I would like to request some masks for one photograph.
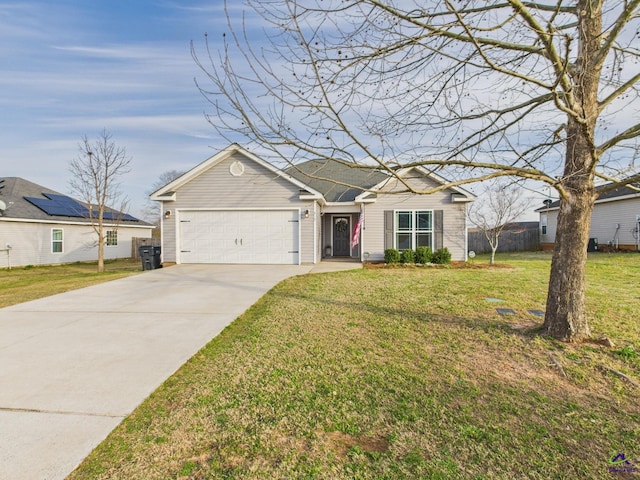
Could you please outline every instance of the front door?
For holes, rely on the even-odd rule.
[[[350,216],[337,216],[333,218],[333,256],[350,256],[351,253],[350,248]]]

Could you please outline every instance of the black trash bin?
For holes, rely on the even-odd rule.
[[[157,246],[139,246],[139,255],[141,259],[142,263],[142,270],[150,270],[162,267],[160,260],[161,247]]]
[[[588,244],[587,252],[597,252],[598,250],[598,238],[590,238]]]
[[[161,261],[161,247],[159,246],[154,246],[153,249],[153,256],[152,260],[153,268],[155,268],[153,269],[162,268]]]

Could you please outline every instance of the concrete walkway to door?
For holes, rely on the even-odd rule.
[[[187,360],[277,283],[288,277],[301,274],[362,267],[358,263],[329,265],[275,266],[247,265],[181,265],[145,272],[139,275],[0,309],[0,479],[23,480],[62,480],[128,415],[152,392]]]

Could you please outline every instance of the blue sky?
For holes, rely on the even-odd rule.
[[[200,54],[204,52],[204,36],[206,32],[212,49],[222,48],[222,33],[228,29],[223,0],[82,0],[0,0],[0,57],[2,61],[0,80],[0,176],[17,176],[69,195],[69,162],[79,155],[78,145],[84,135],[93,140],[105,129],[112,134],[116,144],[125,148],[132,159],[131,172],[122,179],[122,189],[130,202],[130,213],[141,217],[147,198],[146,194],[162,173],[171,170],[188,170],[228,145],[205,119],[204,112],[214,113],[193,82],[201,73],[191,55],[190,46],[192,40]],[[263,25],[253,23],[250,33],[261,37]],[[229,3],[239,12],[244,9],[242,0]]]
[[[0,176],[18,176],[63,193],[69,193],[69,162],[78,156],[78,144],[84,135],[94,140],[104,128],[112,134],[114,142],[125,148],[132,159],[132,170],[122,181],[122,189],[129,198],[133,215],[138,215],[146,199],[145,193],[163,172],[170,170],[188,170],[226,146],[227,142],[218,136],[203,116],[208,106],[193,82],[199,72],[190,54],[190,41],[203,46],[205,31],[213,44],[222,37],[226,24],[222,0],[183,1],[139,0],[80,1],[0,0],[0,56],[3,62],[0,83]]]

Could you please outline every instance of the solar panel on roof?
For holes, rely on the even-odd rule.
[[[28,201],[46,213],[50,215],[60,215],[67,216],[66,213],[67,209],[65,207],[58,204],[54,203],[49,200],[29,197],[23,197]]]
[[[90,213],[89,209],[72,198],[67,196],[48,193],[42,193],[47,198],[23,197],[28,201],[49,215],[56,216],[76,217],[83,218],[97,217],[97,212]],[[136,218],[128,214],[123,214],[119,212],[113,212],[109,211],[103,213],[103,220],[113,220],[138,221]]]
[[[72,198],[67,196],[47,193],[42,194],[60,206],[65,209],[65,216],[71,216],[88,217],[89,213],[87,208]]]
[[[56,202],[62,205],[66,205],[71,207],[75,206],[80,205],[77,201],[72,198],[67,196],[47,193],[42,194],[51,200]]]

